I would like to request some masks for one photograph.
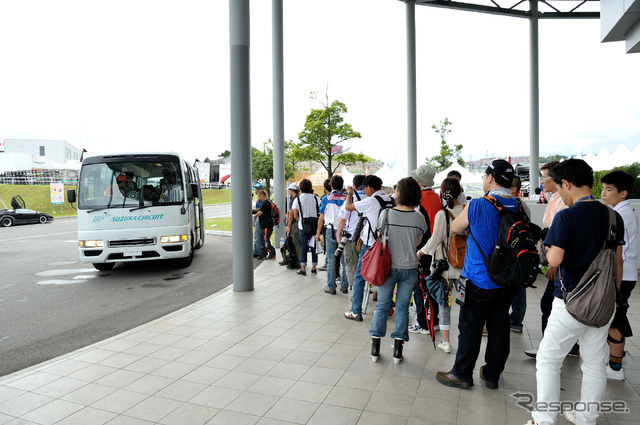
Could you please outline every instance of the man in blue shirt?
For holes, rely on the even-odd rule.
[[[467,389],[473,386],[473,372],[480,350],[483,328],[486,322],[488,336],[485,357],[486,364],[480,368],[480,377],[489,389],[497,389],[499,378],[504,368],[510,349],[510,330],[509,309],[515,291],[497,285],[488,276],[482,254],[478,248],[479,244],[485,257],[490,255],[497,240],[501,218],[498,211],[491,202],[483,198],[470,200],[462,213],[451,223],[451,231],[460,235],[468,231],[475,237],[477,245],[470,236],[467,241],[464,265],[461,278],[466,285],[465,304],[460,308],[459,319],[459,333],[458,348],[454,365],[450,372],[437,372],[436,379],[444,385]],[[507,210],[516,211],[518,207],[517,201],[511,197],[510,187],[514,176],[514,169],[506,160],[495,160],[486,170],[483,179],[483,189],[488,195],[496,198]]]
[[[335,233],[338,223],[340,207],[345,203],[346,196],[342,191],[344,183],[343,178],[337,174],[331,177],[330,183],[332,190],[328,195],[322,198],[319,210],[319,216],[318,227],[316,235],[316,240],[320,243],[321,232],[324,227],[326,229],[325,236],[327,267],[327,286],[324,290],[325,293],[336,295],[336,258],[334,254],[338,244],[337,240],[341,237]],[[344,272],[341,282],[341,292],[348,293],[348,282]],[[342,265],[344,271],[344,258],[342,258]]]

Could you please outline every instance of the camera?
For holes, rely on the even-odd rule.
[[[344,248],[346,244],[351,236],[352,235],[345,230],[343,230],[341,236],[341,240],[334,254],[336,258],[336,260],[339,260],[342,255],[344,251]]]
[[[442,273],[447,270],[448,270],[449,266],[447,260],[441,259],[439,260],[434,260],[433,263],[433,267],[434,269],[430,276],[434,279],[439,279],[442,277]]]

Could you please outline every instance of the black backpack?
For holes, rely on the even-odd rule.
[[[469,232],[476,244],[484,260],[488,275],[495,284],[507,288],[529,287],[533,285],[539,272],[540,259],[537,246],[541,230],[537,225],[531,222],[524,211],[520,200],[516,199],[518,206],[517,212],[506,209],[494,196],[484,196],[499,212],[501,219],[498,236],[492,253],[486,257],[473,234]]]

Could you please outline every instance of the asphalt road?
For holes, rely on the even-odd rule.
[[[77,248],[76,218],[67,218],[48,223],[0,228],[0,377],[97,342],[150,321],[207,297],[232,283],[231,252],[231,237],[207,235],[204,246],[196,252],[192,265],[181,270],[171,262],[157,261],[134,263],[121,263],[109,272],[98,272],[89,264],[80,263]],[[221,214],[225,207],[206,208],[216,210],[212,214]],[[255,259],[254,268],[261,263]]]

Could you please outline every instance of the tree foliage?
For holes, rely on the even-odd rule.
[[[348,140],[362,137],[360,133],[354,130],[350,124],[345,122],[343,115],[348,111],[345,104],[337,100],[330,103],[326,92],[323,100],[319,98],[317,92],[312,92],[311,97],[323,106],[319,109],[312,109],[306,119],[303,131],[299,133],[298,137],[301,143],[296,155],[303,155],[305,160],[319,161],[326,170],[330,179],[340,165],[351,164],[359,162],[365,162],[371,159],[364,155],[346,152],[338,154],[334,152],[334,147]]]
[[[440,154],[426,159],[426,163],[434,167],[437,173],[438,172],[442,171],[451,166],[454,160],[463,167],[465,163],[462,157],[463,144],[454,145],[452,148],[446,140],[451,131],[450,126],[453,124],[446,118],[437,125],[432,125],[432,129],[440,136],[441,140]]]
[[[252,146],[252,177],[254,181],[262,182],[269,198],[271,195],[271,181],[274,177],[273,164],[273,145],[270,139],[264,143],[262,151]],[[285,179],[293,177],[294,174],[292,165],[285,160]],[[285,142],[285,158],[286,156],[286,148],[287,142]],[[291,141],[287,143],[292,143]]]

